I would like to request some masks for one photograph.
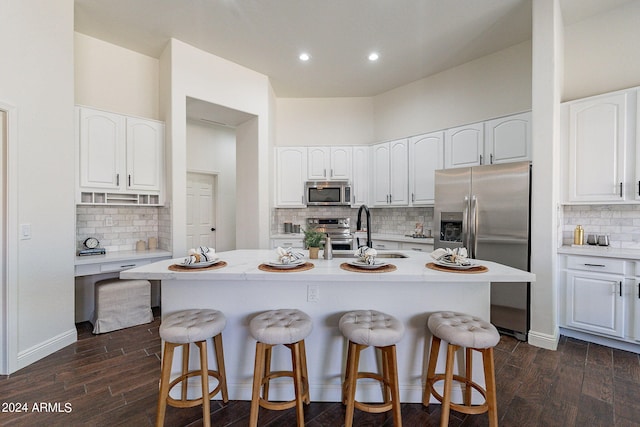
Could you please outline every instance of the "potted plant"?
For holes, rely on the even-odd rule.
[[[308,229],[304,230],[305,239],[305,243],[309,250],[309,259],[317,259],[319,250],[325,237],[325,234],[320,232],[313,228]]]

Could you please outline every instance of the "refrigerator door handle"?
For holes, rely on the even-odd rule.
[[[469,226],[470,228],[469,216],[470,200],[468,196],[464,196],[464,208],[462,220],[463,220],[462,227],[462,243],[464,247],[469,248],[470,238],[470,231]]]
[[[476,258],[477,246],[477,239],[478,217],[478,201],[475,195],[471,199],[470,233],[469,258]]]

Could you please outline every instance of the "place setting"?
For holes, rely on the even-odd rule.
[[[468,258],[468,254],[466,248],[438,248],[429,255],[435,260],[426,264],[426,267],[434,270],[448,272],[473,274],[471,273],[482,273],[488,271],[488,267],[477,264],[474,260]]]
[[[259,265],[258,268],[263,271],[272,272],[297,272],[309,270],[314,268],[314,264],[304,260],[304,254],[295,251],[291,248],[285,249],[281,247],[276,248],[276,259],[272,261],[267,261]]]
[[[228,264],[219,258],[215,252],[215,249],[201,246],[201,247],[189,249],[188,256],[184,259],[182,263],[173,264],[168,267],[169,270],[174,271],[192,271],[190,272],[199,271],[207,271],[219,269],[224,267]]]
[[[373,273],[379,273],[395,271],[397,268],[395,265],[376,259],[377,255],[377,251],[374,249],[366,246],[362,246],[355,251],[354,254],[355,259],[341,264],[340,268],[347,271]]]

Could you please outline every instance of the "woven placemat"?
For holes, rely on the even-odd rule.
[[[172,264],[167,268],[172,271],[189,272],[193,272],[213,270],[222,268],[228,265],[225,261],[222,261],[206,267],[198,268],[191,268],[187,267],[177,264]]]
[[[347,271],[365,273],[382,273],[394,271],[398,268],[392,264],[388,264],[384,266],[378,268],[372,269],[362,268],[351,265],[347,263],[341,263],[340,268]]]
[[[267,264],[260,264],[258,267],[260,270],[270,272],[280,272],[278,273],[287,272],[297,272],[309,270],[314,268],[314,264],[309,262],[304,263],[299,265],[295,267],[289,268],[281,268],[273,267]]]
[[[480,266],[482,265],[472,267],[468,269],[464,269],[464,270],[445,267],[432,263],[427,263],[425,267],[435,270],[445,272],[464,274],[474,274],[487,272],[488,268],[485,266]]]

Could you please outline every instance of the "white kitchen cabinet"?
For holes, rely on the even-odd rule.
[[[276,176],[275,207],[306,208],[306,203],[304,199],[304,184],[307,179],[307,151],[306,147],[280,147],[276,149],[276,167],[275,165]]]
[[[418,238],[415,242],[407,242],[405,241],[401,242],[400,249],[407,251],[415,251],[429,253],[433,252],[434,248],[433,244],[422,243]]]
[[[411,205],[415,206],[424,205],[433,205],[435,198],[435,170],[444,168],[444,132],[435,132],[410,138],[408,142],[409,146],[408,150],[409,154],[408,160],[409,164],[409,192],[411,196]]]
[[[408,205],[408,143],[407,138],[389,142],[374,145],[372,149],[373,169],[373,204],[376,206],[404,206]]]
[[[636,182],[629,175],[635,159],[632,155],[635,149],[635,121],[634,116],[636,95],[634,91],[622,91],[569,102],[563,106],[566,128],[563,133],[568,143],[568,173],[566,179],[566,198],[568,202],[604,202],[608,203],[627,202],[635,199]]]
[[[566,263],[564,293],[564,315],[563,326],[622,339],[625,335],[625,302],[626,296],[625,285],[625,261],[617,259],[596,257],[576,256],[566,256]]]
[[[445,147],[444,162],[445,168],[454,168],[475,166],[483,164],[484,148],[484,123],[476,123],[448,129],[445,132]]]
[[[531,160],[531,112],[522,113],[494,119],[485,122],[484,125],[485,134],[484,139],[484,156],[483,160],[484,164],[496,164]]]
[[[79,167],[77,203],[98,204],[162,204],[161,192],[163,186],[164,144],[164,124],[158,121],[126,116],[85,107],[76,107]]]
[[[351,164],[352,151],[352,147],[309,147],[307,155],[308,160],[307,175],[307,179],[320,181],[329,180],[351,180],[352,162]]]
[[[371,146],[354,146],[352,153],[352,178],[351,182],[352,194],[352,207],[357,207],[363,204],[369,204],[370,184],[370,166]]]
[[[374,249],[379,250],[399,250],[401,247],[401,243],[396,241],[388,240],[372,239],[372,244]]]
[[[271,239],[271,247],[275,249],[279,247],[285,248],[304,249],[304,234],[292,234],[290,238],[279,238],[281,237]]]

